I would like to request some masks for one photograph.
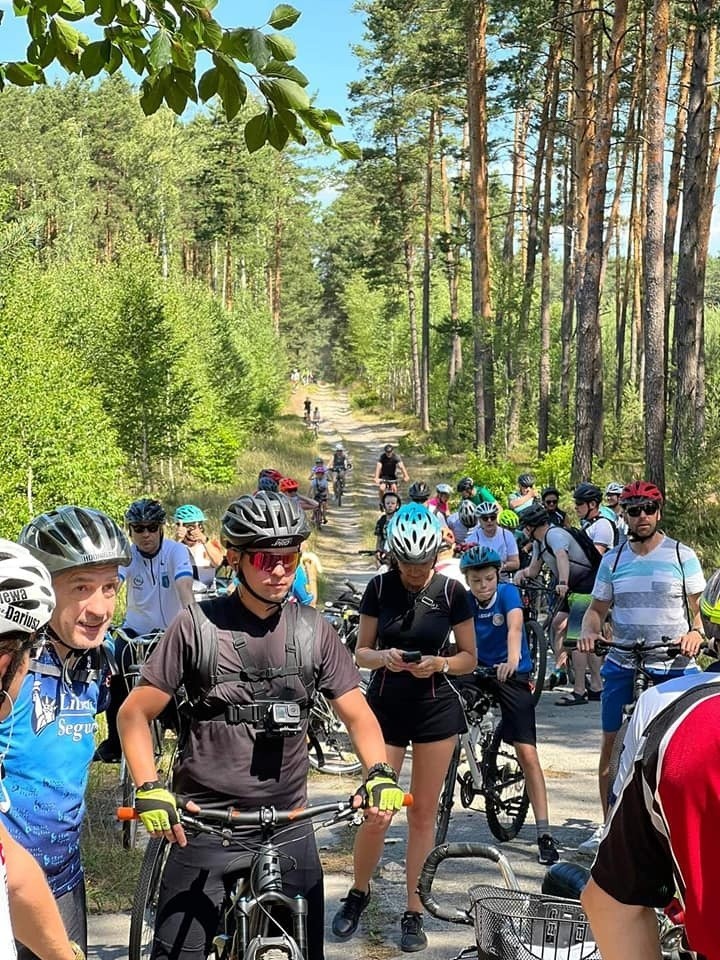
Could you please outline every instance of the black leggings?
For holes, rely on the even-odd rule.
[[[223,848],[215,837],[199,835],[189,838],[186,847],[173,846],[164,869],[158,904],[152,960],[206,960],[212,940],[217,931],[224,892],[223,870],[230,861],[242,854],[249,862],[246,847],[237,843]],[[276,833],[275,842],[280,851],[285,893],[291,896],[301,892],[308,901],[307,929],[308,935],[308,960],[324,960],[324,895],[322,871],[312,830],[308,825],[300,825]],[[277,915],[285,928],[292,933],[292,926]]]

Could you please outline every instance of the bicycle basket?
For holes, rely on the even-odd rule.
[[[575,901],[482,885],[471,888],[470,897],[474,918],[479,960],[600,960],[600,955],[581,904]]]

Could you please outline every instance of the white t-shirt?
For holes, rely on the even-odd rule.
[[[10,915],[7,876],[5,862],[4,850],[0,841],[0,956],[5,960],[14,960],[17,956]]]
[[[615,534],[612,523],[604,517],[601,516],[588,524],[583,524],[583,528],[593,543],[611,549],[614,545],[614,538]]]
[[[191,554],[193,563],[197,572],[197,580],[205,586],[210,586],[213,582],[216,568],[212,563],[208,555],[204,543],[196,543],[191,546],[185,545]]]
[[[130,629],[141,635],[157,630],[164,630],[182,610],[182,604],[176,585],[181,578],[193,576],[192,559],[188,548],[182,543],[164,538],[158,553],[153,558],[143,557],[136,545],[132,545],[132,559],[128,566],[119,568],[120,578],[127,584],[127,606],[123,628]]]
[[[510,532],[501,527],[498,527],[493,537],[488,537],[480,527],[476,527],[469,532],[465,540],[465,545],[474,545],[483,546],[496,551],[501,557],[503,564],[509,558],[513,558],[518,557],[519,553],[516,540]]]

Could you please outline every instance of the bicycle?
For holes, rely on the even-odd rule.
[[[460,735],[451,759],[440,798],[436,820],[435,843],[439,844],[445,841],[454,800],[456,782],[460,787],[460,800],[464,808],[470,808],[478,795],[483,798],[488,826],[494,836],[501,842],[513,839],[524,825],[530,803],[523,771],[512,748],[502,742],[502,723],[494,721],[493,709],[497,707],[497,700],[490,686],[481,682],[495,677],[494,669],[480,667],[473,672],[475,683],[459,687],[468,730]],[[468,769],[461,776],[459,768],[464,754]]]
[[[163,631],[158,630],[145,635],[130,637],[120,628],[116,628],[112,633],[124,643],[119,666],[129,692],[137,685],[144,663],[163,635]],[[135,798],[135,786],[123,753],[120,762],[120,779],[123,807],[133,807]],[[165,729],[159,716],[153,720],[150,726],[155,762],[159,765],[163,755]],[[137,841],[137,821],[122,821],[122,845],[124,849],[134,849]]]
[[[475,945],[462,949],[455,960],[589,960],[600,960],[600,954],[579,900],[566,896],[530,893],[521,890],[515,874],[508,860],[495,847],[472,843],[452,843],[435,847],[425,860],[418,883],[418,892],[424,907],[433,917],[450,923],[475,927]],[[468,889],[469,905],[461,909],[440,905],[432,893],[432,887],[439,864],[448,859],[482,859],[492,861],[500,871],[504,886],[477,884]],[[578,885],[578,895],[587,878],[584,872]],[[546,875],[556,871],[561,864],[556,864]]]
[[[320,530],[327,521],[326,517],[327,501],[326,499],[316,500],[316,505],[313,510],[312,517],[312,522],[316,529]]]
[[[331,815],[322,826],[331,826],[348,820],[357,824],[362,821],[362,810],[353,807],[353,798],[288,811],[281,811],[265,806],[254,812],[203,810],[189,813],[184,802],[177,798],[180,821],[187,832],[216,835],[226,847],[235,839],[241,842],[236,832],[242,828],[256,827],[260,837],[246,842],[244,847],[253,854],[250,863],[238,856],[226,868],[226,894],[221,908],[218,932],[214,938],[208,960],[281,960],[303,960],[307,951],[307,901],[303,895],[288,896],[282,890],[283,866],[288,859],[282,852],[283,843],[275,843],[276,836],[283,828],[321,816]],[[130,918],[129,960],[148,960],[151,951],[161,879],[170,848],[168,840],[154,838],[149,841],[139,876]],[[291,918],[292,934],[286,932],[272,913],[273,908],[284,910]],[[120,808],[117,813],[119,819],[136,819],[137,815],[133,808]],[[405,805],[412,804],[412,796],[405,795]]]
[[[333,468],[333,493],[336,504],[339,508],[342,504],[342,500],[344,492],[346,479],[345,474],[345,470],[341,468]]]
[[[530,653],[533,664],[530,680],[533,691],[533,698],[536,706],[545,687],[548,651],[553,649],[552,623],[563,601],[546,582],[535,580],[530,580],[522,583],[519,587],[523,604],[524,625]],[[541,623],[542,610],[546,611]]]

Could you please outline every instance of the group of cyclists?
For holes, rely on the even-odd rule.
[[[86,902],[79,841],[91,760],[116,761],[123,751],[137,788],[136,811],[149,833],[171,842],[158,905],[152,958],[204,959],[217,928],[225,868],[253,838],[223,843],[207,835],[185,835],[178,816],[176,794],[210,808],[300,807],[307,797],[307,712],[315,689],[327,696],[348,729],[364,769],[357,800],[366,814],[355,843],[353,883],[331,922],[336,939],[351,938],[372,896],[371,880],[389,823],[404,801],[397,782],[408,748],[412,746],[406,863],[406,908],[400,922],[400,949],[409,953],[428,945],[416,883],[433,839],[439,794],[464,718],[461,695],[477,664],[491,669],[505,741],[514,746],[535,815],[538,862],[552,865],[559,857],[549,818],[546,786],[538,756],[530,657],[519,587],[544,566],[551,572],[559,636],[569,593],[582,590],[591,595],[574,661],[577,687],[560,702],[568,706],[601,700],[602,743],[598,772],[603,824],[581,848],[597,856],[584,900],[605,959],[624,956],[618,916],[624,916],[636,944],[653,939],[646,910],[667,901],[677,886],[686,902],[688,937],[709,955],[704,856],[698,856],[715,771],[690,744],[697,718],[718,709],[716,679],[700,672],[694,657],[720,624],[720,573],[706,583],[695,552],[661,531],[663,495],[651,482],[579,486],[571,493],[586,542],[570,526],[554,486],[536,492],[532,475],[522,474],[506,509],[469,476],[455,484],[456,510],[451,484],[414,482],[403,506],[395,483],[410,480],[399,454],[388,444],[377,461],[384,510],[376,531],[385,566],[370,582],[362,598],[356,664],[327,621],[311,607],[289,602],[310,528],[298,485],[274,470],[261,470],[256,490],[228,504],[217,540],[207,535],[203,510],[187,503],[174,513],[175,536],[165,536],[167,515],[160,501],[145,497],[128,506],[124,529],[99,510],[69,505],[40,515],[25,526],[17,544],[0,541],[0,837],[8,875],[8,904],[0,894],[0,942],[11,949],[10,918],[22,960],[78,960],[87,950]],[[626,780],[608,785],[608,762],[625,704],[632,698],[632,664],[615,648],[596,671],[595,644],[608,628],[621,643],[672,635],[678,647],[655,655],[650,667],[659,691],[627,740]],[[308,898],[309,958],[323,957],[324,894],[312,827],[296,826],[283,838],[294,867],[285,872],[286,892]],[[127,588],[124,636],[162,632],[132,691],[116,671],[123,654],[109,632],[121,584]],[[157,770],[149,725],[183,696],[187,709],[171,788]],[[295,726],[277,731],[275,705],[294,705]],[[210,587],[221,563],[229,568],[230,589],[217,595]],[[108,713],[108,738],[95,747],[96,715]],[[685,805],[678,801],[681,778],[699,787]],[[360,691],[359,667],[372,671],[366,697]],[[556,647],[556,670],[563,670],[562,650]]]

